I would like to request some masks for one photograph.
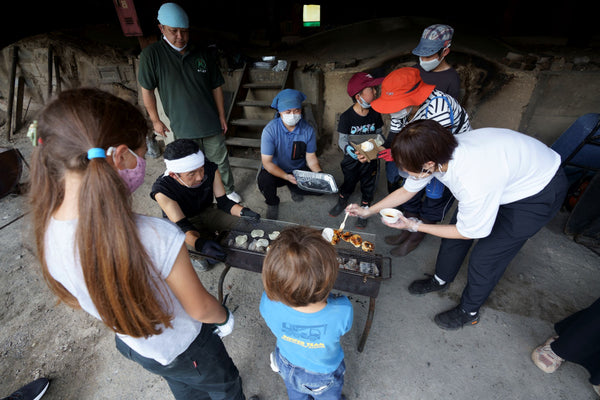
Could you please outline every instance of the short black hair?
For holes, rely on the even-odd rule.
[[[188,139],[178,139],[166,145],[163,156],[165,160],[174,160],[179,159],[198,152],[200,149],[198,144],[194,140]]]

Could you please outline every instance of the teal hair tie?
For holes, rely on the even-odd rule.
[[[89,161],[90,160],[96,158],[105,158],[106,156],[105,150],[101,148],[90,148],[87,153],[87,157]]]

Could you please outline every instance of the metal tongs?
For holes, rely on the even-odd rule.
[[[345,224],[346,220],[349,215],[348,211],[347,213],[346,211],[344,219],[340,225],[339,230],[340,231],[341,231],[345,228]]]

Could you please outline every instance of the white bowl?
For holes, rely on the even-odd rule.
[[[380,214],[383,220],[388,223],[393,223],[397,222],[400,216],[403,215],[402,212],[394,208],[385,208],[380,211]]]
[[[322,232],[322,234],[323,238],[329,242],[331,242],[333,238],[333,235],[334,233],[332,228],[324,228]]]
[[[371,151],[374,147],[373,143],[369,141],[366,141],[361,144],[361,149],[366,152]]]

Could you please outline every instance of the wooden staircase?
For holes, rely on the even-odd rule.
[[[294,63],[289,63],[285,71],[273,71],[269,69],[250,68],[246,63],[240,71],[236,71],[239,77],[229,93],[225,90],[226,112],[228,124],[228,131],[226,141],[229,153],[230,166],[244,168],[257,169],[261,166],[260,153],[260,138],[264,127],[274,118],[276,111],[270,107],[273,97],[283,89],[291,87],[292,75]]]

